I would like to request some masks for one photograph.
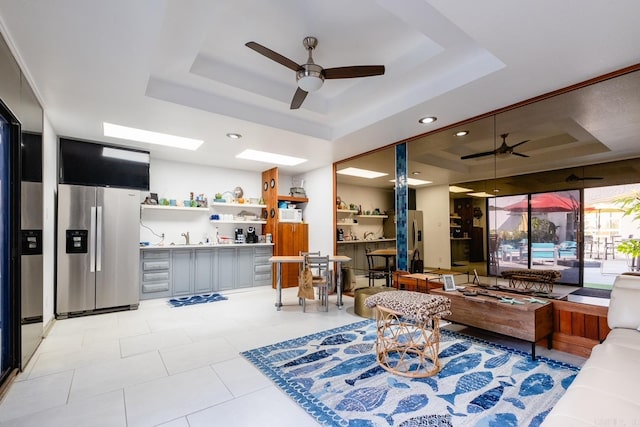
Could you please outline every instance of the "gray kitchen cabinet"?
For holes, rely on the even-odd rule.
[[[192,294],[194,289],[193,282],[192,250],[188,249],[181,250],[172,250],[172,294],[175,296]]]
[[[366,250],[367,248],[373,251],[379,249],[395,249],[396,240],[360,240],[360,241],[345,243],[339,243],[337,246],[337,254],[348,256],[352,260],[346,265],[353,269],[356,275],[366,275],[368,270],[368,264],[366,254]],[[375,259],[373,260],[379,263],[383,261],[382,259]]]
[[[189,295],[260,286],[270,286],[272,279],[272,265],[269,259],[273,253],[273,245],[221,245],[217,246],[167,247],[160,249],[143,248],[141,252],[140,261],[140,300],[146,299]]]
[[[194,259],[194,292],[197,294],[210,292],[218,289],[214,289],[214,283],[216,282],[214,279],[214,265],[217,260],[216,251],[207,249],[205,250],[195,250]]]
[[[273,250],[271,246],[265,247],[256,247],[254,254],[253,266],[254,276],[253,286],[270,286],[272,281],[272,265],[269,259],[272,256]]]
[[[236,288],[244,288],[253,286],[254,274],[254,252],[253,248],[237,248],[236,257],[236,273],[235,282]]]
[[[235,288],[235,272],[237,263],[236,254],[236,249],[232,246],[227,248],[221,248],[217,249],[218,254],[217,267],[214,275],[216,278],[217,290],[227,290]]]
[[[373,251],[377,249],[377,245],[375,241],[366,242],[355,244],[355,264],[359,272],[360,271],[364,271],[364,274],[367,274],[368,270],[368,261],[366,255],[366,250],[367,248]],[[380,261],[374,258],[374,261]]]
[[[143,252],[140,258],[141,262],[140,272],[141,276],[140,299],[158,298],[171,296],[170,282],[171,284],[171,270],[170,253],[165,250],[159,250],[155,251],[149,250]]]
[[[357,245],[350,243],[343,244],[337,244],[337,254],[346,256],[352,259],[347,263],[342,265],[349,268],[354,269],[354,274],[359,275],[365,274],[365,272],[356,265],[356,258],[355,254]]]

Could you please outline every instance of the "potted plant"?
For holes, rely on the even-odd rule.
[[[640,270],[640,266],[638,262],[640,257],[640,239],[629,239],[621,242],[617,247],[617,251],[626,255],[629,257],[629,265],[630,271],[636,271]]]
[[[629,260],[629,267],[631,271],[640,271],[640,239],[630,237],[630,238],[620,243],[617,247],[617,251],[628,256]],[[615,201],[623,210],[625,216],[633,216],[633,221],[640,221],[640,193],[636,193],[630,196],[618,199]]]

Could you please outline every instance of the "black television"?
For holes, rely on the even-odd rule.
[[[149,191],[149,152],[116,146],[65,138],[59,138],[59,158],[60,170],[59,183],[64,184],[71,184],[134,189],[145,191]]]

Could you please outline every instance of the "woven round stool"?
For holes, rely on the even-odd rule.
[[[397,289],[390,287],[365,287],[363,288],[359,288],[354,291],[354,313],[362,317],[366,317],[372,319],[376,319],[376,313],[374,308],[370,308],[365,305],[366,298],[377,293],[382,292],[390,291],[394,291]]]

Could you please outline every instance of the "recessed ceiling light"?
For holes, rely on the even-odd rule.
[[[474,190],[472,189],[466,188],[453,185],[454,186],[449,186],[449,191],[453,193],[464,193],[469,192]]]
[[[413,178],[407,178],[407,184],[409,185],[416,186],[420,185],[431,184],[432,182],[433,181],[421,180]],[[394,179],[389,181],[394,183],[397,181]]]
[[[465,136],[469,134],[469,131],[467,130],[461,130],[463,131],[459,131],[454,134],[455,136],[460,137]]]
[[[486,198],[490,198],[494,197],[494,195],[484,192],[476,192],[472,193],[468,193],[469,196]]]
[[[226,136],[231,139],[238,139],[242,138],[242,135],[238,133],[227,133]]]
[[[418,175],[422,172],[416,171],[412,172],[412,175]]]
[[[128,140],[160,145],[189,150],[196,150],[205,141],[195,139],[160,133],[103,122],[103,128],[104,136]]]
[[[389,175],[385,173],[356,168],[352,167],[349,167],[338,171],[336,173],[344,175],[354,176],[364,178],[371,179],[379,177]]]
[[[429,124],[434,122],[438,119],[434,116],[429,116],[427,117],[423,117],[418,120],[419,123],[424,124]]]
[[[247,149],[237,155],[236,154],[236,158],[251,160],[274,164],[281,165],[290,166],[294,166],[308,161],[305,159],[289,156],[272,153],[249,149]]]

